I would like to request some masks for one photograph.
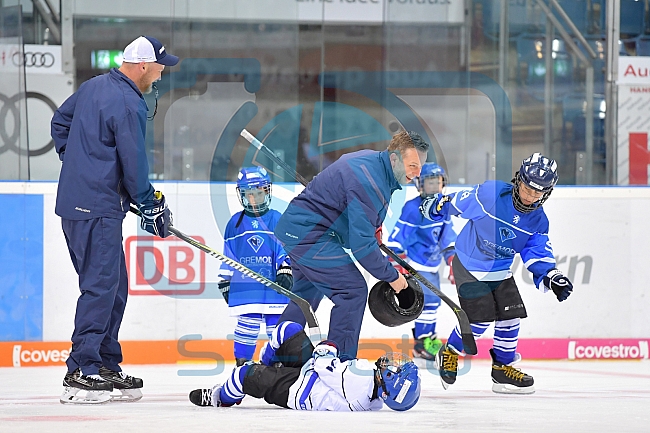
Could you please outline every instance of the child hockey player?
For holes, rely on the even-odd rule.
[[[456,237],[449,215],[438,221],[432,221],[424,217],[418,209],[423,200],[442,192],[447,182],[446,175],[444,169],[435,163],[428,163],[423,165],[420,176],[413,180],[420,195],[405,203],[401,214],[386,244],[390,248],[397,253],[404,256],[410,265],[424,277],[436,286],[440,287],[440,279],[438,270],[442,262],[443,256],[450,269],[449,280],[454,283],[451,262],[454,255],[453,247]],[[424,308],[421,314],[415,321],[413,332],[415,342],[413,350],[413,356],[432,361],[442,344],[436,333],[437,315],[437,310],[440,305],[440,298],[429,290],[424,290],[425,302]]]
[[[421,387],[418,368],[409,358],[398,353],[382,356],[373,364],[366,360],[356,359],[341,361],[338,357],[338,348],[333,341],[323,341],[314,348],[304,331],[302,326],[294,322],[283,322],[275,329],[272,339],[263,347],[261,364],[251,363],[235,368],[226,382],[209,389],[196,389],[189,394],[190,401],[199,406],[226,407],[241,403],[245,395],[264,399],[267,403],[290,409],[317,411],[361,411],[380,410],[384,404],[395,411],[404,411],[413,407],[419,399]]]
[[[491,322],[495,322],[494,343],[491,350],[493,391],[497,393],[529,394],[534,392],[534,378],[511,366],[520,358],[516,352],[520,320],[528,316],[510,268],[515,254],[519,253],[525,266],[533,275],[535,284],[543,293],[552,290],[560,302],[566,300],[573,290],[572,283],[558,270],[548,235],[549,223],[542,206],[550,195],[558,179],[556,162],[536,152],[524,161],[511,182],[488,181],[471,189],[446,196],[439,195],[424,200],[420,208],[425,217],[435,220],[450,214],[460,216],[469,220],[458,236],[453,267],[460,304],[468,316],[475,337],[481,337]],[[444,389],[456,381],[459,355],[463,349],[463,344],[457,327],[435,358]]]
[[[233,215],[226,227],[224,235],[224,252],[227,256],[240,262],[259,274],[290,290],[293,282],[289,259],[280,243],[276,240],[273,231],[281,215],[278,211],[270,209],[272,184],[269,176],[265,169],[260,167],[242,168],[239,174],[236,187],[239,200],[244,210]],[[289,299],[285,297],[225,265],[221,270],[223,281],[219,283],[219,288],[229,306],[230,315],[239,317],[234,334],[234,353],[238,367],[253,358],[261,324],[264,320],[269,339],[278,320]]]

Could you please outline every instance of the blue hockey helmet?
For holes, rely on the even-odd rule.
[[[378,392],[386,405],[392,410],[401,411],[405,411],[413,407],[419,399],[421,391],[421,383],[418,368],[412,360],[407,356],[401,353],[387,353],[376,361],[379,388]]]
[[[413,180],[416,187],[420,194],[424,198],[431,197],[438,193],[442,192],[442,188],[446,187],[447,181],[447,177],[444,169],[440,166],[434,163],[427,163],[422,166],[420,175]],[[441,186],[434,191],[425,191],[425,180],[428,178],[435,178],[440,176],[441,180]]]
[[[239,172],[236,186],[239,200],[245,211],[252,214],[260,215],[265,213],[270,209],[272,186],[270,177],[266,170],[262,167],[248,167],[243,169]],[[254,200],[251,203],[251,195]]]
[[[557,167],[556,161],[544,156],[541,153],[537,152],[524,160],[518,172],[516,172],[513,181],[513,204],[516,210],[523,213],[528,213],[542,206],[549,197],[558,180]],[[530,204],[524,204],[521,198],[519,189],[521,184],[537,192],[542,194],[538,200]]]

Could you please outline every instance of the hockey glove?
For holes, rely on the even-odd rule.
[[[146,231],[154,235],[164,238],[169,236],[169,227],[172,223],[172,216],[171,212],[168,208],[164,196],[160,191],[156,191],[152,200],[146,201],[138,205],[138,208],[141,214],[141,228]]]
[[[331,357],[335,358],[338,357],[338,345],[334,341],[330,340],[324,340],[317,345],[314,349],[312,353],[312,358],[315,360],[322,357]]]
[[[438,193],[432,197],[423,199],[419,207],[419,209],[422,214],[426,219],[433,220],[438,219],[434,217],[440,216],[445,204],[452,200],[451,198],[440,193]]]
[[[554,292],[559,302],[566,300],[572,292],[573,286],[569,279],[565,276],[557,269],[552,269],[543,279],[543,283],[546,288]]]
[[[449,280],[451,284],[455,285],[455,279],[453,271],[452,263],[454,256],[450,256],[447,260],[447,264],[449,269],[448,281]]]
[[[290,267],[286,266],[283,266],[278,269],[276,276],[276,284],[290,291],[293,285],[293,280],[292,271]]]
[[[229,301],[229,297],[230,281],[226,280],[218,282],[218,288],[221,293],[222,293],[223,297],[227,304]]]

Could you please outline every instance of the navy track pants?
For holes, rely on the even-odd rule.
[[[79,288],[81,292],[77,302],[72,339],[72,350],[66,362],[70,373],[79,367],[85,375],[97,374],[102,365],[114,371],[121,371],[122,353],[118,339],[118,335],[128,297],[128,279],[122,240],[122,219],[108,218],[96,218],[88,220],[72,220],[62,219],[62,226],[72,261],[79,278]]]

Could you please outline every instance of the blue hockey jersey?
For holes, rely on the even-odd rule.
[[[432,221],[424,217],[419,210],[422,199],[420,195],[405,203],[401,214],[386,244],[390,248],[397,253],[406,253],[408,262],[415,270],[434,273],[438,271],[443,255],[441,251],[446,248],[452,246],[456,239],[456,234],[453,229],[449,214],[439,221]],[[454,250],[450,249],[444,253],[445,261],[454,254]]]
[[[280,242],[275,238],[273,231],[281,215],[277,210],[270,210],[260,217],[251,217],[244,214],[239,227],[235,227],[243,211],[232,216],[227,225],[224,235],[224,254],[239,262],[255,272],[274,282],[280,266],[290,266],[290,260]],[[280,294],[224,264],[220,271],[220,275],[223,279],[231,281],[229,296],[229,311],[231,316],[254,313],[265,314],[281,314],[288,303],[288,298]]]
[[[551,270],[557,266],[548,234],[549,224],[543,208],[539,208],[529,213],[521,213],[515,209],[512,200],[513,184],[500,181],[488,181],[470,189],[451,194],[452,201],[444,206],[442,212],[460,216],[468,221],[458,236],[455,247],[457,257],[466,269],[477,279],[485,281],[496,281],[508,278],[511,274],[510,269],[516,254],[520,254],[524,264],[533,275],[535,284],[539,289],[543,290],[542,279]]]

